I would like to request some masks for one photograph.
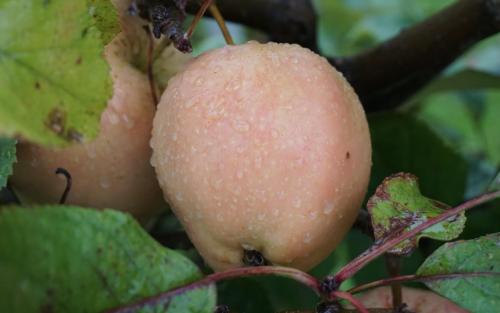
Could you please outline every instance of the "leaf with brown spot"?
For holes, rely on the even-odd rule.
[[[43,1],[21,0],[0,0],[0,70],[0,133],[10,136],[19,135],[29,140],[43,145],[58,146],[68,144],[72,139],[69,133],[70,128],[84,139],[90,139],[96,136],[99,130],[100,115],[112,93],[111,82],[108,65],[103,57],[104,46],[118,30],[119,26],[114,9],[110,1],[104,0],[70,1],[61,0]],[[65,112],[64,127],[47,121],[52,120],[51,116],[55,110]]]
[[[404,232],[410,230],[431,218],[436,217],[449,208],[448,206],[435,200],[424,197],[420,192],[417,179],[414,175],[405,173],[399,173],[386,178],[376,190],[375,194],[369,199],[367,206],[371,216],[374,233],[376,240],[382,240],[397,233]],[[411,253],[416,247],[420,238],[425,237],[445,241],[454,239],[460,235],[464,228],[466,219],[463,213],[458,216],[452,218],[444,222],[435,225],[425,230],[418,235],[401,243],[389,251],[389,253],[404,255]]]

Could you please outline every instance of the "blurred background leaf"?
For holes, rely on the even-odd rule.
[[[7,179],[12,173],[12,167],[16,160],[16,141],[12,139],[0,137],[0,190],[7,185]]]

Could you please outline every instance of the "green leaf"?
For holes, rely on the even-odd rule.
[[[420,192],[417,179],[414,175],[403,173],[398,173],[385,179],[377,189],[375,193],[369,200],[367,206],[371,216],[374,233],[376,240],[382,240],[395,233],[406,232],[449,209],[449,207],[437,201],[424,197]],[[416,236],[401,243],[388,252],[400,255],[407,255],[415,249],[421,237],[425,237],[440,240],[451,240],[456,238],[460,235],[464,228],[466,219],[464,213],[450,220],[435,225],[426,229]]]
[[[438,249],[422,264],[417,273],[419,275],[426,275],[460,273],[485,272],[497,273],[496,275],[459,278],[429,282],[425,283],[429,288],[452,300],[461,306],[475,313],[486,313],[497,312],[500,305],[500,233],[496,233],[473,240],[450,243],[446,243]]]
[[[193,281],[201,277],[199,270],[186,258],[171,250],[164,248],[151,239],[143,229],[128,215],[111,210],[103,211],[66,206],[48,206],[28,209],[12,207],[0,209],[0,293],[0,312],[16,313],[47,312],[57,313],[102,312],[107,309],[139,300]],[[215,305],[215,288],[202,288],[176,297],[168,304],[168,312],[213,312]],[[167,312],[163,303],[137,312]]]
[[[4,138],[0,137],[0,189],[6,186],[8,177],[12,174],[12,167],[16,160],[16,141],[13,139]]]
[[[89,13],[94,20],[95,26],[98,28],[102,35],[101,37],[104,44],[108,43],[120,32],[119,19],[116,10],[111,1],[107,0],[87,0],[89,9]]]
[[[111,95],[111,80],[107,63],[103,58],[104,46],[115,31],[112,26],[119,24],[113,18],[110,1],[72,1],[58,0],[44,1],[22,0],[0,0],[0,80],[0,133],[9,135],[20,134],[27,139],[45,145],[63,145],[69,142],[94,138],[97,134],[101,113]]]
[[[500,88],[500,75],[471,69],[465,69],[456,73],[440,78],[433,82],[417,94],[411,98],[408,102],[411,103],[419,101],[433,94],[448,91],[474,90],[483,89],[491,89]]]
[[[480,123],[485,142],[485,149],[489,158],[495,165],[500,166],[500,125],[499,121],[500,113],[500,91],[491,92],[486,95],[487,99],[487,103],[485,106],[483,115]]]
[[[467,164],[459,153],[441,140],[428,126],[411,115],[398,113],[385,113],[370,116],[369,121],[372,138],[373,156],[372,178],[370,184],[369,194],[373,194],[376,188],[384,178],[394,173],[401,172],[411,173],[419,177],[422,193],[431,198],[447,203],[454,204],[462,202],[466,184],[467,174]]]

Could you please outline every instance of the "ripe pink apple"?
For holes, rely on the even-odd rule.
[[[465,313],[469,312],[447,299],[429,291],[406,287],[403,287],[402,293],[403,297],[403,302],[407,304],[410,311],[418,313]],[[392,308],[392,295],[390,287],[381,287],[368,292],[362,295],[360,299],[365,306],[369,308]]]
[[[154,166],[165,197],[172,206],[194,244],[205,260],[215,271],[241,266],[245,249],[259,251],[270,263],[307,270],[319,263],[334,249],[351,227],[357,215],[366,191],[371,167],[371,149],[369,129],[362,106],[350,85],[324,58],[296,45],[251,42],[240,46],[226,47],[203,54],[187,65],[186,69],[174,77],[162,97],[154,121],[152,142]]]

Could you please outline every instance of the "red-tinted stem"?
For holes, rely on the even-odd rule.
[[[492,272],[476,272],[472,273],[455,273],[449,274],[427,275],[423,276],[415,275],[406,275],[384,279],[375,281],[352,288],[347,292],[354,294],[370,289],[383,286],[398,284],[408,282],[429,282],[442,280],[464,278],[475,277],[496,276],[500,276],[500,273]]]
[[[350,293],[349,292],[335,291],[330,294],[334,297],[346,300],[352,304],[359,313],[370,313],[366,307],[357,299]]]
[[[447,211],[436,217],[432,218],[410,230],[394,238],[390,238],[380,243],[375,244],[359,256],[338,271],[335,278],[338,283],[341,283],[355,274],[367,264],[403,241],[415,236],[422,231],[434,225],[444,221],[467,210],[496,198],[500,197],[500,191],[495,191],[497,192],[488,193],[472,199],[454,208]]]
[[[134,303],[126,305],[106,311],[106,313],[133,313],[139,310],[147,307],[151,307],[162,304],[166,304],[174,297],[196,289],[203,288],[221,281],[237,278],[255,276],[273,275],[286,277],[297,281],[313,290],[316,294],[320,295],[318,279],[304,272],[292,268],[268,266],[263,266],[261,267],[248,267],[232,269],[222,272],[211,274],[200,280],[172,290],[150,297],[146,298]]]
[[[200,8],[197,12],[187,32],[186,31],[186,36],[188,39],[191,38],[197,25],[201,19],[205,14],[207,10],[211,5],[213,1],[214,0],[203,0],[203,2]]]

